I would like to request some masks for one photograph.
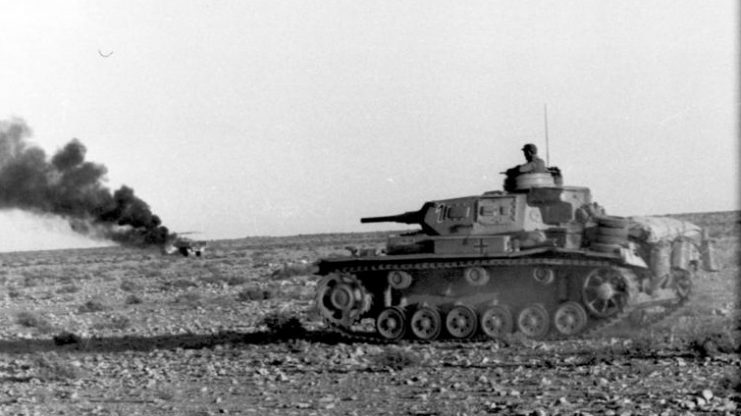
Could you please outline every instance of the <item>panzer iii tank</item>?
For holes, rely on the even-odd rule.
[[[419,225],[421,229],[389,237],[385,249],[352,250],[352,255],[322,259],[317,264],[320,278],[316,294],[316,307],[328,325],[357,336],[370,335],[358,328],[373,322],[373,335],[392,342],[405,337],[428,342],[439,338],[469,339],[483,337],[498,338],[515,331],[533,339],[574,337],[595,331],[627,318],[645,324],[677,308],[688,298],[699,259],[702,236],[699,227],[673,219],[634,219],[606,215],[604,209],[594,202],[587,187],[556,185],[549,174],[526,174],[504,183],[509,191],[493,191],[478,195],[426,202],[419,210],[391,216],[361,218],[362,223],[392,222]]]

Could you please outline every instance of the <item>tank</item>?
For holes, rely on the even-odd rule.
[[[648,324],[679,308],[690,296],[692,283],[700,262],[700,247],[704,245],[701,229],[695,225],[668,218],[610,216],[594,201],[588,187],[558,185],[548,174],[525,174],[505,181],[505,191],[492,191],[477,195],[425,202],[420,209],[396,215],[361,218],[362,223],[388,222],[418,225],[419,229],[389,236],[384,249],[351,249],[349,255],[322,259],[317,262],[319,278],[316,295],[316,307],[328,325],[349,335],[373,337],[394,342],[404,337],[429,342],[439,338],[466,339],[502,338],[515,331],[534,340],[579,337],[599,331],[621,322]]]

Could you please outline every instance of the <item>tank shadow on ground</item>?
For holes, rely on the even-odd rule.
[[[93,353],[164,350],[181,348],[186,349],[194,349],[211,348],[221,345],[264,345],[284,343],[293,340],[299,340],[330,345],[349,342],[337,334],[325,331],[306,331],[302,333],[284,334],[267,331],[263,331],[244,333],[233,331],[225,331],[220,333],[210,334],[188,334],[145,336],[102,337],[80,338],[73,341],[67,341],[60,343],[52,339],[30,339],[0,340],[0,353],[7,354],[21,354],[37,352],[66,351],[88,353]]]
[[[59,343],[52,339],[34,339],[0,340],[0,354],[23,354],[53,352],[67,352],[84,354],[97,353],[148,352],[158,350],[193,349],[206,349],[224,345],[275,345],[295,342],[299,343],[304,342],[329,346],[340,344],[367,344],[390,345],[382,340],[353,340],[331,331],[319,330],[307,330],[300,333],[279,333],[268,331],[263,331],[244,333],[233,331],[226,331],[214,334],[192,334],[78,338],[73,342]],[[570,351],[563,351],[555,355],[534,349],[523,349],[515,345],[501,348],[505,356],[510,352],[523,356],[537,356],[543,359],[527,363],[519,362],[514,366],[537,367],[572,367],[589,366],[602,363],[606,364],[628,358],[639,359],[650,359],[674,357],[697,358],[698,355],[686,350],[660,351],[617,350],[597,346],[586,348],[580,347]],[[474,344],[441,341],[430,343],[442,349],[475,348]],[[486,367],[508,367],[506,361],[482,365]],[[580,358],[566,363],[559,359],[568,355]],[[408,342],[403,341],[399,344],[392,344],[389,346],[404,345]],[[456,367],[452,362],[444,365]],[[469,363],[465,367],[477,366]]]

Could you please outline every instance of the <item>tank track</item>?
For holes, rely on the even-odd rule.
[[[558,258],[537,258],[509,259],[486,259],[447,261],[433,261],[417,263],[381,263],[370,265],[336,267],[328,272],[333,273],[353,273],[392,270],[423,270],[449,268],[480,267],[487,266],[532,266],[536,265],[594,267],[620,267],[626,269],[631,269],[620,263],[602,260]],[[647,306],[641,304],[629,305],[616,315],[597,322],[577,335],[567,337],[552,333],[537,341],[550,341],[572,339],[596,338],[604,334],[607,330],[630,321],[632,313]],[[359,331],[339,325],[325,319],[325,326],[327,330],[332,332],[349,342],[380,344],[395,344],[399,342],[381,337],[376,331]],[[644,325],[652,325],[668,317],[683,307],[688,298],[677,298],[662,304],[664,310],[657,314],[653,314],[640,324]],[[482,334],[478,334],[470,338],[464,339],[440,339],[432,342],[463,343],[489,342],[493,340]],[[411,338],[405,338],[404,342],[425,343],[430,342]]]

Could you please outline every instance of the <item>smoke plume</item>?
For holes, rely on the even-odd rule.
[[[118,242],[135,245],[162,244],[171,236],[166,227],[162,226],[160,218],[152,213],[148,204],[136,196],[132,188],[124,186],[112,193],[102,183],[107,172],[106,166],[85,160],[86,148],[79,140],[73,139],[49,159],[43,150],[26,142],[32,131],[23,120],[13,119],[9,121],[0,121],[0,209],[16,208],[37,213],[52,214],[66,218],[74,230],[82,234],[110,239]]]

